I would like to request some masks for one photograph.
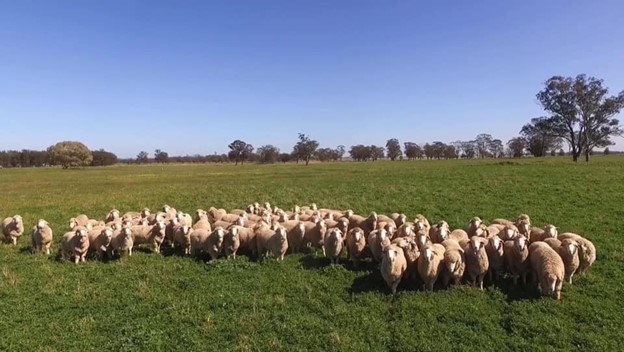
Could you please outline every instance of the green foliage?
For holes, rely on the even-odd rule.
[[[364,215],[373,210],[382,213],[426,214],[431,221],[447,220],[453,228],[464,227],[471,216],[513,218],[520,213],[528,213],[536,224],[554,223],[563,230],[583,234],[594,242],[598,251],[597,263],[571,285],[565,285],[562,302],[537,297],[534,288],[513,287],[510,283],[480,291],[466,286],[427,294],[402,285],[392,298],[374,265],[368,262],[356,271],[343,258],[340,266],[329,267],[329,260],[311,254],[288,256],[285,261],[260,264],[241,257],[234,261],[203,262],[173,254],[156,255],[140,249],[132,257],[106,263],[91,260],[78,266],[28,252],[29,236],[25,234],[15,247],[0,244],[0,351],[176,350],[335,351],[389,350],[396,351],[466,350],[477,351],[577,350],[618,351],[624,325],[621,306],[624,277],[622,244],[624,189],[624,156],[597,156],[591,165],[574,165],[564,158],[506,160],[480,160],[353,163],[318,163],[304,169],[295,165],[218,165],[116,166],[67,172],[57,169],[9,169],[0,172],[0,215],[22,214],[26,228],[31,228],[39,217],[48,220],[55,232],[54,252],[71,216],[81,213],[100,219],[113,207],[122,210],[157,209],[166,203],[186,212],[213,206],[238,209],[253,201],[268,201],[284,209],[316,202],[319,206],[353,210]]]
[[[89,166],[93,160],[93,156],[90,150],[83,143],[74,141],[62,141],[48,148],[48,152],[52,165],[59,165],[63,168],[78,167]]]
[[[116,155],[114,153],[108,152],[102,149],[96,151],[92,151],[93,159],[91,163],[91,166],[104,166],[113,165],[117,163],[118,159]]]

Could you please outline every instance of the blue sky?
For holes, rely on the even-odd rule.
[[[230,141],[241,138],[257,147],[268,143],[290,152],[299,132],[308,133],[323,146],[384,143],[391,137],[414,142],[468,140],[485,131],[506,142],[531,118],[543,115],[535,96],[549,76],[585,73],[604,79],[613,94],[624,89],[623,0],[604,1],[368,1],[364,0],[310,1],[297,0],[155,1],[56,1],[0,1],[0,149],[42,149],[61,140],[81,140],[92,149],[104,148],[124,157],[134,157],[139,151],[159,148],[175,155],[224,153]],[[624,140],[619,138],[615,149],[624,150]]]

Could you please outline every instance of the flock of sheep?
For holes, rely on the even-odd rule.
[[[393,294],[402,280],[420,282],[425,290],[433,290],[434,284],[445,287],[451,284],[458,285],[464,280],[483,289],[484,276],[488,275],[491,282],[495,282],[505,275],[511,276],[515,285],[520,278],[525,285],[529,274],[541,293],[559,299],[564,279],[571,284],[574,273],[583,273],[596,259],[596,250],[592,242],[574,233],[559,234],[555,226],[547,225],[543,228],[533,227],[528,215],[521,214],[515,221],[496,219],[488,226],[478,217],[472,218],[465,229],[451,230],[447,222],[440,221],[432,226],[424,216],[418,215],[409,223],[405,214],[378,215],[374,212],[367,217],[355,214],[350,210],[318,209],[315,204],[286,211],[270,205],[254,203],[243,209],[226,210],[211,208],[207,211],[198,208],[194,218],[167,205],[160,211],[154,214],[147,209],[123,214],[113,208],[101,222],[82,214],[69,220],[69,230],[61,238],[60,257],[79,263],[85,261],[88,254],[92,253],[101,260],[132,254],[133,248],[142,244],[148,244],[158,254],[164,244],[190,256],[208,255],[213,261],[220,257],[235,258],[239,252],[261,260],[271,255],[281,261],[286,254],[312,249],[319,250],[331,260],[332,264],[337,263],[345,248],[349,259],[356,268],[364,257],[371,257],[379,266],[382,276]],[[32,251],[50,253],[54,234],[47,221],[41,218],[33,228],[31,238]],[[16,215],[3,220],[2,229],[6,242],[15,245],[24,231],[22,217]]]

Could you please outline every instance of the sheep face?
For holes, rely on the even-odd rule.
[[[475,231],[475,236],[487,238],[489,233],[489,232],[486,225],[485,227],[485,224],[481,224]]]
[[[77,222],[75,218],[71,218],[69,221],[69,228],[72,229],[76,227],[77,226]]]
[[[433,249],[428,247],[424,249],[423,254],[424,258],[429,262],[432,262],[434,258],[434,251],[432,250]]]
[[[579,243],[576,241],[572,239],[566,239],[562,241],[561,245],[564,249],[569,255],[573,255],[577,252],[579,247]]]
[[[518,224],[517,226],[520,233],[526,234],[530,233],[530,224],[529,222],[525,220],[521,220]]]
[[[404,231],[405,236],[411,236],[415,233],[414,232],[411,226],[405,226]]]
[[[104,241],[103,245],[106,246],[106,247],[110,245],[112,239],[113,233],[113,229],[111,228],[107,228],[103,230],[101,234],[103,236],[104,240]]]
[[[20,215],[16,215],[14,216],[12,221],[15,226],[18,226],[23,225],[22,218]]]
[[[555,238],[558,236],[558,232],[556,227],[553,225],[548,224],[544,228],[546,238]]]
[[[350,218],[354,215],[354,214],[353,210],[349,209],[350,210],[345,211],[345,217]]]
[[[284,227],[279,226],[275,231],[275,234],[278,236],[280,244],[281,243],[283,243],[287,241],[287,232]]]
[[[493,237],[492,237],[488,240],[490,244],[490,246],[496,250],[497,251],[501,250],[503,243],[503,242],[499,237],[495,236]]]
[[[163,209],[162,207],[163,212],[168,213],[171,209],[172,208],[168,205],[167,204],[163,205]]]
[[[121,230],[121,234],[126,237],[129,238],[133,237],[132,236],[132,231],[130,227],[125,227]]]
[[[450,231],[447,223],[446,226],[438,227],[438,234],[442,242],[448,238]]]
[[[390,261],[391,262],[393,263],[395,261],[398,254],[398,252],[397,251],[393,249],[389,249],[388,251],[387,249],[387,254]]]
[[[110,212],[111,216],[112,219],[116,219],[120,217],[120,211],[115,209]]]
[[[151,214],[149,209],[148,208],[144,208],[141,212],[141,214],[140,212],[142,218],[146,218]]]
[[[364,235],[360,230],[356,230],[353,234],[356,242],[360,242]]]
[[[517,235],[517,229],[512,228],[508,227],[505,227],[502,234],[506,241],[507,240],[513,240]]]
[[[38,221],[36,227],[39,231],[40,230],[44,229],[47,225],[48,224],[46,220],[41,219],[39,220]]]
[[[514,243],[515,241],[515,245],[519,252],[521,252],[525,251],[526,248],[527,250],[527,240],[525,236],[521,235],[517,237],[516,237]]]
[[[472,252],[472,255],[477,256],[481,253],[480,252],[483,247],[482,243],[479,239],[475,238],[471,238],[469,242],[469,245]]]
[[[470,226],[475,228],[479,228],[482,224],[483,223],[481,219],[478,217],[474,217],[470,220],[469,225]]]
[[[317,205],[315,204],[317,203],[313,203],[310,205],[310,209],[314,211],[317,211],[318,209]]]
[[[416,236],[416,239],[418,243],[422,246],[425,245],[428,239],[428,235],[427,234],[422,232],[418,232]]]
[[[416,221],[414,223],[414,227],[416,230],[417,231],[421,231],[426,229],[426,225],[422,220],[416,219]]]

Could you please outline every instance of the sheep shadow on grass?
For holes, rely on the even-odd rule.
[[[373,292],[386,293],[390,294],[390,291],[378,270],[371,270],[366,275],[360,276],[353,280],[352,284],[348,291],[351,294],[357,294]]]

